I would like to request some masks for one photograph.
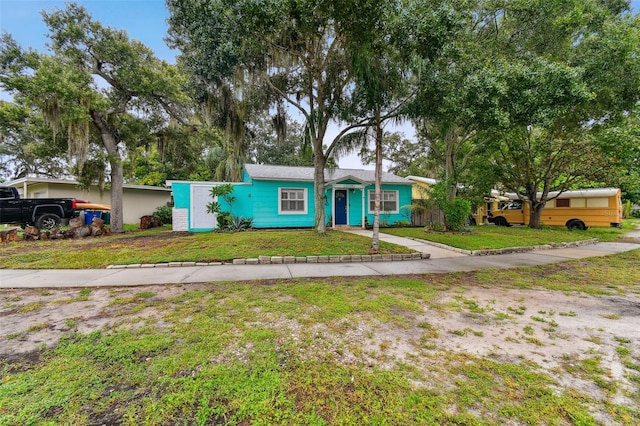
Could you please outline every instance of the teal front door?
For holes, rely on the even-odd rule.
[[[347,190],[336,190],[335,193],[334,205],[334,209],[335,225],[347,225]]]

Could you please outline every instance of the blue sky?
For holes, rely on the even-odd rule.
[[[75,2],[83,5],[94,19],[99,21],[105,26],[126,30],[130,38],[138,40],[154,50],[157,56],[174,64],[176,52],[170,50],[166,45],[163,40],[167,32],[166,20],[168,16],[164,0],[84,0]],[[0,26],[2,30],[10,33],[23,48],[30,47],[40,51],[45,51],[47,28],[42,21],[41,10],[51,12],[65,7],[65,2],[56,0],[0,0]]]

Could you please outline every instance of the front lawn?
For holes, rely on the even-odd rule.
[[[0,291],[0,311],[3,315],[0,339],[0,425],[108,424],[137,425],[456,425],[640,425],[640,350],[637,339],[638,278],[640,274],[640,250],[608,256],[519,269],[388,277],[283,280],[121,288],[44,289],[17,289]]]
[[[160,263],[179,261],[186,262],[223,262],[239,258],[256,258],[261,255],[276,256],[347,255],[369,254],[371,238],[335,231],[328,231],[324,237],[312,230],[270,231],[256,231],[232,233],[193,233],[173,232],[166,227],[144,231],[126,232],[122,234],[103,237],[72,240],[38,241],[22,241],[0,245],[0,268],[13,269],[73,269],[102,268],[114,264]],[[381,254],[410,253],[411,249],[382,242],[379,250]]]
[[[622,237],[626,233],[636,229],[635,226],[639,221],[625,221],[622,229],[614,228],[591,228],[585,231],[570,231],[563,227],[547,227],[538,230],[523,226],[501,227],[490,225],[472,226],[470,232],[450,233],[426,231],[424,227],[416,228],[383,228],[381,232],[398,236],[427,240],[467,250],[499,249],[510,247],[533,246],[553,243],[572,242],[596,238],[600,241],[614,241]]]

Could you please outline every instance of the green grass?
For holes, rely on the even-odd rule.
[[[430,344],[439,331],[424,318],[424,306],[438,306],[443,291],[468,287],[486,281],[478,272],[404,277],[379,277],[239,283],[226,282],[197,286],[178,286],[166,297],[159,290],[119,289],[111,292],[110,316],[130,319],[89,333],[75,331],[79,321],[72,310],[68,313],[70,330],[58,345],[32,356],[0,358],[0,425],[45,424],[313,424],[424,424],[428,425],[573,424],[588,425],[600,422],[594,412],[608,413],[615,424],[634,425],[640,421],[637,392],[630,406],[615,401],[616,386],[597,356],[567,359],[564,371],[603,389],[603,400],[594,399],[542,367],[529,363],[477,357],[464,352],[464,348],[449,351]],[[635,291],[640,270],[640,250],[608,257],[613,265],[636,277],[635,283],[615,282],[620,291]],[[524,280],[536,282],[536,288],[561,288],[563,277],[555,272],[542,277],[538,268],[521,268],[516,271]],[[392,358],[396,329],[411,330],[417,354],[408,359]],[[616,336],[617,353],[635,367],[637,356],[626,337]],[[568,275],[602,266],[598,259],[563,263]],[[473,299],[461,297],[455,301],[472,314],[486,309]],[[592,287],[608,288],[615,275],[586,277]],[[494,270],[491,283],[509,283],[510,271]],[[533,327],[521,331],[523,342],[537,347],[543,343],[531,336]],[[453,336],[483,336],[472,328],[463,328],[447,333]],[[138,307],[153,307],[158,316],[135,316]],[[37,332],[47,325],[38,321],[27,329]],[[514,315],[524,315],[525,308],[518,306],[509,311]],[[640,389],[633,369],[629,381]],[[386,332],[375,344],[372,337],[380,331]],[[90,304],[94,294],[82,294]]]
[[[337,278],[325,280],[285,280],[273,282],[220,283],[198,286],[179,286],[166,296],[160,296],[161,289],[119,289],[111,292],[108,313],[122,322],[86,334],[75,330],[82,320],[70,309],[66,325],[71,329],[58,345],[32,356],[0,358],[0,425],[37,424],[319,424],[487,424],[598,424],[600,418],[594,412],[607,413],[615,424],[630,425],[640,422],[640,387],[637,353],[626,336],[614,336],[617,354],[626,364],[632,404],[623,405],[615,398],[620,386],[611,378],[599,355],[573,356],[563,361],[561,370],[602,390],[602,400],[589,396],[556,379],[557,374],[523,360],[519,362],[473,356],[463,350],[445,350],[432,343],[439,331],[424,318],[424,306],[438,308],[443,292],[490,282],[510,288],[512,271],[493,270],[489,282],[483,272],[402,277]],[[635,292],[640,271],[640,250],[602,258],[563,262],[562,272],[589,282],[573,291],[607,295],[615,276],[616,292]],[[563,274],[538,268],[517,268],[517,274],[528,286],[566,292]],[[417,353],[406,359],[392,358],[395,329],[412,330]],[[520,343],[542,348],[542,344],[529,324],[520,330]],[[455,297],[456,304],[472,314],[486,310],[475,299]],[[447,332],[453,340],[463,336],[484,336],[470,327]],[[49,325],[35,320],[33,325],[25,325],[25,333],[37,333]],[[93,293],[83,293],[75,303],[92,303]],[[509,315],[525,315],[524,306],[509,307]],[[144,308],[153,308],[158,316],[135,315]],[[625,270],[633,280],[617,276],[612,270]],[[24,335],[4,336],[9,342]],[[550,316],[548,309],[532,315]],[[374,344],[376,332],[386,331]]]
[[[129,230],[125,233],[106,237],[56,241],[22,241],[0,245],[0,268],[24,269],[101,268],[114,264],[158,263],[175,262],[226,262],[239,258],[255,258],[262,256],[359,255],[369,253],[371,238],[330,230],[323,236],[311,230],[268,230],[234,233],[174,233],[167,227],[143,231]],[[626,221],[623,229],[607,228],[593,228],[583,232],[569,231],[564,228],[547,228],[536,230],[525,227],[513,227],[477,226],[469,233],[443,233],[425,232],[423,228],[383,228],[381,232],[402,236],[429,240],[468,250],[490,249],[567,242],[596,238],[602,241],[611,241],[623,237],[624,233],[634,229],[638,221]],[[380,254],[409,253],[410,249],[380,241]]]
[[[101,268],[114,264],[163,263],[176,261],[207,262],[223,262],[238,258],[256,258],[261,255],[276,256],[343,255],[360,255],[369,253],[371,238],[335,231],[329,231],[323,236],[311,230],[279,231],[258,231],[234,233],[175,233],[166,228],[145,231],[132,232],[104,237],[75,240],[38,241],[21,241],[0,246],[0,268],[26,269]],[[381,241],[379,250],[381,254],[395,253],[410,253],[410,249]]]
[[[553,243],[572,242],[596,238],[600,241],[613,241],[622,237],[624,233],[635,230],[636,221],[626,221],[622,229],[614,228],[591,228],[585,231],[570,231],[562,227],[547,227],[538,230],[527,227],[500,227],[489,225],[475,226],[470,228],[470,232],[456,233],[444,233],[427,231],[423,228],[384,228],[382,232],[398,236],[416,238],[439,243],[466,250],[482,250],[541,245]]]

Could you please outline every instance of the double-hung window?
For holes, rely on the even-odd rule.
[[[383,212],[394,213],[398,213],[399,209],[398,204],[398,191],[392,190],[387,190],[385,191],[381,191],[380,202],[380,211]],[[375,191],[371,190],[369,192],[369,213],[373,213],[375,210]]]
[[[279,188],[279,214],[307,214],[307,188]]]

